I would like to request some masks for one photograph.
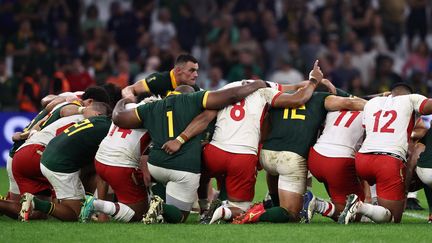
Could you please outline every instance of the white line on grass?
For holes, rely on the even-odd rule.
[[[427,216],[421,214],[406,212],[402,213],[407,216],[419,219],[427,219]]]

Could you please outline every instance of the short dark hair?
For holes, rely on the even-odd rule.
[[[187,62],[198,63],[197,59],[191,55],[189,54],[181,54],[176,58],[175,63],[175,65],[179,65],[187,63]]]
[[[400,87],[402,87],[409,91],[412,95],[413,91],[413,88],[407,83],[403,82],[398,82],[393,84],[392,83],[391,90],[392,91],[397,88]]]
[[[122,97],[121,93],[121,89],[119,87],[112,83],[106,83],[101,86],[101,87],[105,89],[109,97],[109,104],[113,109],[116,104]]]
[[[110,101],[109,95],[105,89],[99,86],[92,86],[87,88],[82,96],[82,100],[91,99],[98,102],[103,102],[108,104]]]
[[[102,114],[102,115],[111,116],[112,112],[112,110],[110,106],[107,103],[103,102],[93,102],[91,106],[93,110],[98,112]]]

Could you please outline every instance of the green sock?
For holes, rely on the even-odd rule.
[[[228,199],[227,194],[225,182],[225,179],[223,179],[220,185],[220,192],[218,198],[219,199],[222,201],[224,201]]]
[[[429,209],[429,214],[432,214],[432,189],[430,188],[426,185],[424,185],[424,190],[427,201],[427,202]]]
[[[163,204],[163,216],[166,222],[169,223],[179,223],[182,221],[183,215],[181,211],[176,207],[172,205]]]
[[[268,195],[270,195],[273,206],[274,207],[279,207],[280,205],[278,193],[271,193]]]
[[[151,187],[151,192],[152,190],[153,194],[158,196],[165,201],[166,199],[166,188],[163,184],[159,183],[156,183],[155,185]]]
[[[264,213],[260,216],[259,221],[264,222],[280,223],[284,223],[292,221],[292,217],[289,213],[288,211],[281,207],[274,207],[267,209],[265,213]]]
[[[51,214],[55,207],[54,203],[38,199],[39,198],[34,197],[33,199],[34,205],[35,210],[37,210],[47,214]]]

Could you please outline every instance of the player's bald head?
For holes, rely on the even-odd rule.
[[[195,92],[195,91],[193,87],[188,85],[181,85],[179,86],[174,90],[181,93],[191,93]]]

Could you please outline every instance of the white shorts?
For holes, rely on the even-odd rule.
[[[148,168],[150,173],[157,181],[166,185],[166,203],[170,205],[174,205],[181,210],[186,211],[190,211],[194,202],[197,198],[197,190],[199,186],[200,174],[190,173],[192,172],[181,171],[169,169],[152,165],[153,164],[148,163]]]
[[[55,192],[57,199],[62,200],[80,200],[85,199],[85,192],[84,187],[80,179],[80,171],[75,172],[71,173],[66,173],[56,172],[52,171],[47,168],[41,163],[40,168],[42,173],[48,180],[52,186]]]
[[[19,196],[20,192],[18,186],[13,176],[12,167],[12,162],[13,158],[9,156],[8,157],[6,163],[6,167],[9,180],[9,192],[14,194],[18,194]]]
[[[432,188],[432,168],[428,168],[416,167],[416,172],[421,181],[428,186]]]
[[[306,191],[307,167],[307,161],[301,156],[295,153],[286,151],[275,151],[267,150],[263,149],[260,154],[260,162],[262,166],[266,171],[272,175],[279,175],[278,188],[284,190],[301,194],[304,194]]]

